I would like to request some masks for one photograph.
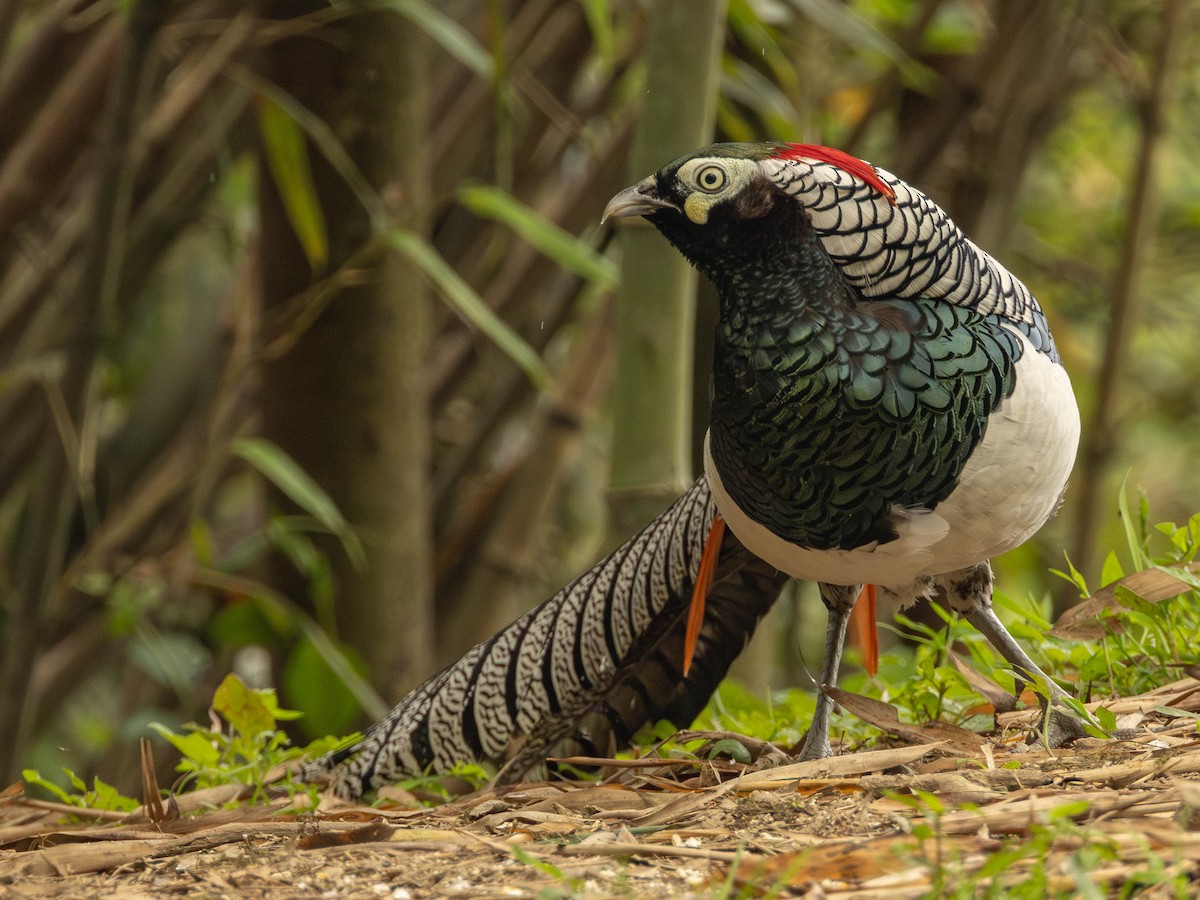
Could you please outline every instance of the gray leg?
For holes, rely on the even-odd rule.
[[[993,576],[990,563],[985,562],[973,568],[941,577],[936,580],[945,590],[950,606],[960,612],[988,641],[993,647],[1014,669],[1018,677],[1017,692],[1021,691],[1023,678],[1040,681],[1047,685],[1051,694],[1049,705],[1044,697],[1039,699],[1044,711],[1049,717],[1047,732],[1051,746],[1060,746],[1084,734],[1082,724],[1074,718],[1053,707],[1054,702],[1069,695],[1032,661],[994,613],[991,602]]]
[[[833,755],[829,740],[829,725],[833,702],[822,690],[825,686],[836,686],[850,613],[861,590],[861,586],[850,586],[819,584],[821,597],[828,610],[828,621],[821,675],[814,716],[799,757],[802,761],[826,758]]]

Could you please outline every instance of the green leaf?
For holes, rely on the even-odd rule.
[[[279,649],[280,639],[295,630],[290,620],[281,623],[269,620],[257,604],[242,601],[227,604],[210,618],[208,625],[208,634],[214,640],[232,647],[241,647],[257,645],[271,649]]]
[[[796,67],[786,50],[778,42],[779,30],[768,26],[760,12],[749,0],[729,0],[727,17],[730,29],[746,47],[757,48],[760,59],[769,72],[771,84],[774,90],[779,90],[796,95],[799,86]],[[757,102],[750,102],[749,108],[761,113],[762,109]],[[725,61],[726,65],[734,59],[727,54]]]
[[[740,741],[733,739],[723,739],[714,743],[708,753],[708,758],[726,757],[735,762],[748,765],[752,762],[751,755],[746,746]]]
[[[485,79],[491,80],[493,73],[493,63],[489,54],[470,33],[457,22],[437,7],[423,0],[375,0],[378,6],[394,10],[413,22],[455,59]]]
[[[335,677],[341,681],[371,719],[382,719],[390,709],[360,671],[365,671],[365,666],[350,657],[310,618],[301,618],[301,626],[306,636],[321,656]]]
[[[615,61],[615,47],[611,5],[608,0],[582,0],[584,11],[597,53],[606,66],[612,66]]]
[[[128,660],[157,681],[174,689],[181,697],[187,696],[196,677],[211,661],[211,652],[195,637],[186,633],[161,630],[146,620],[136,627],[132,641],[128,644],[126,652]]]
[[[335,595],[335,585],[330,560],[301,529],[295,517],[277,516],[267,523],[265,530],[272,544],[287,556],[299,572],[305,576],[315,611],[322,627],[332,632],[336,632]]]
[[[278,624],[280,634],[290,633],[296,626],[311,641],[335,676],[346,686],[371,719],[382,719],[391,708],[379,695],[365,678],[358,674],[352,662],[313,618],[285,597],[260,584],[250,598],[259,608],[264,617],[270,622]]]
[[[1150,567],[1167,574],[1172,577],[1188,585],[1194,590],[1200,590],[1200,575],[1183,566],[1173,566],[1155,565]]]
[[[473,185],[460,188],[458,194],[460,201],[477,215],[503,223],[533,247],[563,267],[590,281],[609,287],[615,286],[619,277],[616,266],[609,260],[598,254],[584,243],[517,200],[509,193],[497,187],[484,185]]]
[[[237,675],[230,673],[224,679],[214,693],[212,704],[213,709],[225,718],[236,731],[245,736],[254,736],[275,730],[275,721],[270,711],[256,692],[245,685]]]
[[[334,672],[323,654],[307,636],[297,643],[287,658],[282,675],[282,685],[291,703],[302,706],[304,718],[300,726],[309,737],[342,733],[352,726],[360,714],[361,708],[354,695]],[[349,646],[337,644],[337,648],[359,676],[365,673],[365,666]]]
[[[984,864],[975,873],[981,884],[986,879],[994,878],[1007,870],[1024,856],[1031,852],[1024,847],[1019,845],[1015,848],[993,852],[988,855]]]
[[[340,539],[353,564],[360,567],[365,565],[365,555],[360,541],[329,496],[293,459],[274,443],[262,438],[244,437],[234,441],[233,452],[252,465],[294,501]]]
[[[908,83],[918,86],[936,83],[936,74],[926,66],[916,60],[864,18],[852,5],[830,0],[792,0],[793,5],[818,29],[843,40],[861,54],[869,51],[878,53],[895,64]]]
[[[1122,578],[1125,574],[1118,558],[1114,551],[1110,551],[1107,556],[1102,567],[1101,580],[1101,585],[1106,586]]]
[[[255,690],[256,695],[260,698],[272,717],[276,722],[300,719],[304,715],[302,711],[280,707],[275,689],[267,688]]]
[[[263,139],[266,158],[289,220],[314,272],[323,272],[329,257],[328,233],[312,176],[304,135],[294,119],[282,106],[270,97],[261,96],[258,103],[259,127]]]
[[[185,735],[177,733],[159,723],[150,723],[150,727],[156,731],[179,751],[185,760],[200,768],[206,768],[216,766],[220,761],[220,752],[211,739],[198,732],[192,732]]]
[[[37,769],[23,769],[21,774],[24,781],[28,784],[42,788],[57,798],[60,802],[77,805],[78,799],[66,791],[58,784],[42,776]]]
[[[1133,563],[1133,571],[1140,571],[1148,567],[1151,562],[1145,553],[1145,537],[1140,528],[1142,516],[1133,517],[1129,505],[1127,483],[1127,479],[1122,484],[1118,497],[1118,512],[1125,534],[1127,544]]]
[[[515,859],[522,864],[533,868],[557,880],[567,880],[562,870],[550,862],[525,851],[518,846],[512,844],[511,851]]]
[[[93,780],[93,788],[88,798],[90,801],[88,805],[92,808],[103,810],[128,811],[138,808],[141,804],[135,799],[121,794],[115,786],[106,783],[97,776]]]
[[[546,389],[553,379],[544,363],[531,346],[512,330],[446,262],[430,244],[419,235],[405,230],[393,230],[388,237],[393,248],[416,265],[457,312],[486,335],[504,352],[523,369],[531,381],[540,389]]]
[[[1064,572],[1060,570],[1051,568],[1049,572],[1073,584],[1079,589],[1081,597],[1088,598],[1091,593],[1087,587],[1086,578],[1075,567],[1068,556],[1064,552],[1064,557],[1067,563],[1068,571]]]
[[[386,229],[389,216],[382,200],[366,178],[354,160],[325,121],[308,109],[287,92],[267,80],[248,74],[242,74],[242,78],[261,95],[280,107],[286,114],[308,137],[316,148],[355,194],[369,216],[375,233],[382,234]]]
[[[1065,802],[1047,811],[1047,821],[1051,823],[1075,818],[1086,814],[1091,808],[1091,802],[1084,800]]]
[[[772,135],[781,134],[786,137],[795,136],[788,133],[794,130],[801,117],[786,93],[753,65],[740,60],[729,60],[725,63],[722,81],[722,98],[726,103],[730,101],[754,109],[767,125]],[[744,135],[750,140],[752,135]]]

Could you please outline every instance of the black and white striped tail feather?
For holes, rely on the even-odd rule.
[[[727,531],[692,666],[686,679],[682,672],[684,632],[691,591],[715,508],[705,480],[701,478],[675,503],[628,542],[542,604],[414,690],[356,744],[312,763],[301,776],[310,782],[330,778],[337,794],[353,799],[374,788],[430,770],[444,772],[460,762],[479,761],[501,766],[500,780],[513,781],[540,767],[548,755],[609,754],[648,722],[664,719],[685,727],[702,708],[788,579],[752,555]]]

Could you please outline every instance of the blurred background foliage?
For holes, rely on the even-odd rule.
[[[623,246],[597,220],[609,196],[672,157],[712,138],[797,140],[841,146],[919,185],[1031,286],[1046,307],[1085,411],[1085,446],[1063,513],[1032,543],[1001,562],[1001,589],[1066,604],[1078,596],[1045,574],[1067,554],[1098,585],[1105,548],[1120,544],[1115,502],[1122,484],[1146,490],[1154,519],[1184,522],[1200,505],[1200,390],[1200,59],[1196,17],[1182,0],[522,0],[10,0],[0,7],[0,736],[0,776],[10,780],[21,766],[103,773],[119,785],[136,784],[136,739],[150,723],[203,719],[207,700],[230,669],[255,686],[275,685],[309,736],[353,729],[583,568],[688,480],[706,414],[712,302],[681,277],[677,297],[658,296],[629,268],[617,302]],[[798,637],[820,606],[802,587],[757,638],[739,674],[756,687],[803,681]],[[667,423],[659,453],[621,449]],[[631,146],[656,162],[633,171]],[[629,375],[610,392],[615,357]]]

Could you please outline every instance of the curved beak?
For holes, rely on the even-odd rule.
[[[601,224],[611,218],[622,218],[648,215],[660,209],[676,209],[675,205],[656,196],[656,182],[652,176],[620,192],[609,201],[603,213]]]

